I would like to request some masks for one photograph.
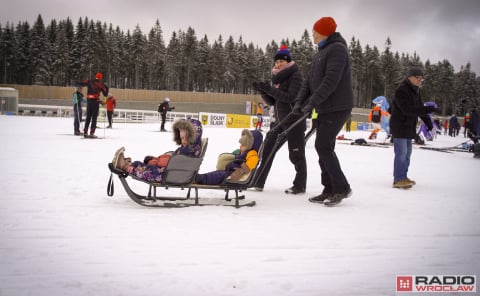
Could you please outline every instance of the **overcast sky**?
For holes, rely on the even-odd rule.
[[[310,32],[314,22],[322,16],[331,16],[335,18],[338,25],[337,29],[349,43],[352,37],[360,40],[362,47],[367,44],[378,47],[381,52],[388,36],[392,42],[392,50],[412,54],[416,51],[424,63],[428,58],[433,64],[446,58],[453,64],[456,72],[460,70],[460,66],[470,62],[473,70],[480,77],[480,0],[349,0],[337,1],[303,0],[292,1],[252,0],[233,1],[229,0],[167,0],[84,0],[80,1],[58,0],[0,0],[0,23],[4,26],[8,22],[16,24],[20,21],[27,21],[32,25],[40,13],[46,25],[54,18],[58,21],[70,17],[75,26],[80,16],[120,27],[124,31],[133,31],[136,25],[140,25],[143,33],[147,34],[158,18],[164,34],[164,39],[167,45],[172,32],[179,30],[186,31],[189,26],[193,28],[200,40],[206,33],[211,44],[221,34],[225,40],[230,34],[236,42],[241,35],[245,43],[252,42],[262,48],[272,41],[280,42],[282,38],[299,40],[306,29]]]

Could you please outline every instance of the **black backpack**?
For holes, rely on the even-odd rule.
[[[379,123],[381,120],[381,110],[372,110],[372,122]]]

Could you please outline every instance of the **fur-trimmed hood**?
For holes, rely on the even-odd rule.
[[[251,131],[247,129],[243,129],[241,134],[241,138],[239,139],[239,143],[242,145],[246,146],[247,150],[253,149],[252,148],[254,142],[254,138],[253,135]]]
[[[192,124],[192,123],[184,119],[180,119],[173,124],[173,132],[174,136],[173,140],[175,141],[177,145],[181,145],[180,130],[181,129],[185,130],[187,134],[187,139],[190,144],[196,144],[197,134],[196,130]]]

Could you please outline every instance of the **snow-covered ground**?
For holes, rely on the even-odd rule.
[[[409,176],[418,183],[413,189],[408,190],[392,189],[393,148],[362,147],[338,144],[336,151],[353,190],[353,196],[334,208],[310,203],[307,198],[321,193],[320,172],[312,139],[307,143],[308,174],[307,194],[297,196],[285,195],[282,190],[291,186],[294,171],[284,146],[277,155],[264,192],[246,191],[247,198],[256,200],[257,205],[251,208],[213,207],[195,207],[171,209],[141,207],[129,199],[116,177],[114,198],[107,197],[106,188],[109,172],[107,166],[117,148],[126,146],[126,156],[141,160],[146,154],[158,154],[175,148],[171,134],[158,132],[159,124],[114,124],[114,130],[98,129],[97,134],[106,139],[90,140],[72,136],[74,119],[0,116],[0,162],[4,167],[0,174],[0,295],[356,295],[395,295],[397,275],[473,275],[480,276],[480,201],[479,186],[480,160],[465,152],[445,153],[414,148]],[[237,149],[240,129],[205,129],[204,134],[210,140],[201,172],[213,170],[219,153]],[[453,146],[466,140],[441,136],[429,146]],[[223,192],[202,190],[201,196],[223,197]],[[145,183],[130,181],[131,187],[147,193]],[[367,137],[369,132],[357,131],[345,135],[350,138]]]

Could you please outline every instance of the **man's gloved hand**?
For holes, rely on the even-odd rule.
[[[429,114],[433,113],[437,111],[437,108],[433,106],[426,106],[424,107],[427,114]]]
[[[257,86],[259,91],[266,92],[266,93],[270,91],[271,87],[270,85],[265,82],[259,82]]]
[[[303,114],[311,114],[311,113],[314,108],[314,106],[310,103],[309,102],[301,109],[303,110],[301,110]]]
[[[299,101],[297,101],[294,106],[292,110],[292,113],[296,115],[301,115],[303,114],[302,110],[302,106],[303,107],[301,102]]]

